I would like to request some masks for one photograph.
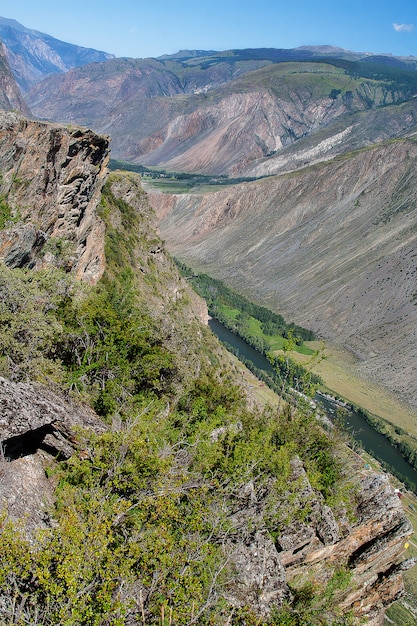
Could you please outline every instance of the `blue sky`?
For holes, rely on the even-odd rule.
[[[15,19],[26,27],[36,29],[67,42],[106,51],[118,56],[143,57],[170,54],[182,49],[208,49],[219,50],[262,47],[289,48],[305,45],[329,44],[356,51],[382,53],[417,57],[417,0],[169,0],[71,0],[67,2],[56,0],[0,0],[0,13],[2,17]]]

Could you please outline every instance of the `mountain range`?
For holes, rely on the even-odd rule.
[[[236,176],[258,176],[275,173],[306,162],[305,148],[301,163],[295,145],[310,146],[309,162],[333,156],[346,150],[408,132],[415,122],[408,117],[414,114],[414,106],[400,108],[402,104],[409,103],[417,92],[416,60],[394,60],[390,58],[342,54],[342,58],[334,57],[338,50],[330,49],[326,55],[320,48],[297,50],[235,50],[221,53],[187,52],[158,59],[117,59],[104,63],[75,68],[64,74],[55,75],[34,86],[26,96],[26,101],[36,116],[67,123],[79,123],[112,135],[112,155],[118,159],[173,171],[188,171]]]
[[[0,96],[0,104],[2,108],[6,110],[13,109],[19,110],[29,115],[29,110],[21,94],[11,70],[5,53],[2,47],[0,47],[0,79],[1,83]]]
[[[104,61],[113,57],[113,55],[63,42],[51,36],[32,29],[28,29],[15,20],[0,17],[0,40],[3,45],[8,61],[20,90],[24,93],[32,86],[47,76],[66,71],[73,67],[95,62]]]

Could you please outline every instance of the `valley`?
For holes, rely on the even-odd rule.
[[[220,281],[203,274],[197,274],[184,264],[177,261],[178,268],[191,286],[206,300],[210,317],[209,326],[230,351],[234,354],[265,384],[289,403],[293,403],[295,396],[313,397],[321,404],[328,404],[332,415],[340,409],[338,402],[348,407],[348,414],[341,418],[349,433],[368,452],[374,451],[378,459],[383,461],[390,470],[417,494],[417,475],[416,471],[417,441],[415,429],[415,414],[405,407],[384,389],[355,376],[353,355],[348,358],[333,346],[333,351],[323,342],[315,340],[310,331],[285,321],[282,317],[265,308],[256,305],[229,288]]]
[[[187,194],[175,195],[149,192],[150,201],[159,217],[161,233],[173,253],[197,271],[203,271],[224,282],[251,299],[314,331],[322,339],[342,346],[356,357],[358,374],[386,387],[409,405],[416,408],[417,309],[414,301],[416,269],[416,191],[415,176],[416,142],[411,139],[375,145],[316,166],[207,194]]]
[[[414,460],[417,414],[417,59],[357,52],[326,46],[279,49],[184,50],[156,58],[133,59],[68,44],[0,17],[0,375],[0,503],[0,622],[51,626],[161,624],[268,624],[381,625],[385,610],[408,591],[415,595],[416,545],[408,513],[414,517],[416,500],[409,492],[403,502],[395,488],[401,485],[371,458],[351,450],[339,429],[327,429],[300,398],[321,388],[366,410],[387,438]],[[246,341],[269,351],[269,363],[277,377],[274,395],[222,346],[208,327],[209,313],[241,331]],[[224,285],[206,280],[205,294],[194,285],[197,273],[205,273]],[[397,603],[389,614],[393,620],[414,612]],[[210,305],[215,290],[221,294],[214,313]],[[190,268],[182,276],[177,259]]]
[[[156,230],[155,216],[135,174],[114,172],[107,177],[108,141],[92,133],[28,120],[10,111],[2,116],[2,189],[11,219],[2,230],[0,368],[1,439],[4,452],[0,499],[8,509],[1,521],[0,540],[6,558],[0,561],[0,618],[17,621],[16,599],[26,622],[35,624],[40,613],[47,624],[141,623],[158,624],[166,611],[173,615],[173,623],[189,623],[199,610],[218,626],[237,611],[247,619],[282,624],[301,612],[304,622],[314,623],[317,610],[331,624],[335,615],[355,612],[352,619],[377,618],[403,591],[403,571],[414,564],[402,546],[413,530],[387,476],[370,468],[363,477],[342,441],[330,437],[308,413],[275,405],[267,409],[252,396],[249,384],[242,382],[242,370],[206,329],[206,306],[179,274]],[[311,598],[299,608],[291,594],[302,593],[308,583]],[[262,570],[262,581],[255,584],[253,574]],[[26,211],[23,223],[16,208]]]

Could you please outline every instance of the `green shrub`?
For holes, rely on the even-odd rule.
[[[19,221],[21,217],[17,214],[15,214],[3,195],[0,195],[0,230],[2,230],[8,226]]]

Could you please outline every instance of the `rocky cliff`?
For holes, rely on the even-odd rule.
[[[0,191],[3,199],[4,227],[0,234],[0,257],[11,267],[30,266],[37,267],[57,261],[57,249],[66,241],[66,254],[60,256],[59,262],[64,263],[80,278],[92,283],[97,282],[104,270],[104,225],[98,217],[96,211],[100,198],[101,190],[107,174],[106,167],[109,156],[109,139],[79,128],[54,126],[40,122],[30,121],[14,113],[0,112]],[[48,240],[52,245],[44,247]]]
[[[264,620],[314,583],[316,606],[331,623],[336,614],[352,611],[355,620],[368,617],[370,625],[381,623],[383,609],[403,593],[401,571],[411,565],[404,553],[404,541],[412,529],[385,475],[356,471],[346,446],[324,432],[313,417],[293,409],[282,414],[247,412],[236,373],[228,365],[228,358],[197,318],[206,310],[179,276],[152,224],[153,217],[137,177],[115,172],[105,184],[109,142],[89,131],[28,121],[13,114],[3,114],[0,147],[2,182],[2,210],[8,217],[1,232],[4,281],[29,275],[12,268],[29,267],[34,271],[51,266],[95,284],[106,269],[105,279],[84,306],[80,295],[72,302],[65,291],[58,302],[36,293],[31,306],[42,307],[58,339],[44,355],[69,367],[70,379],[60,389],[57,374],[48,387],[32,380],[11,381],[0,377],[0,437],[2,446],[0,498],[31,539],[28,544],[17,544],[17,533],[9,535],[5,522],[0,529],[8,559],[0,564],[0,615],[33,622],[41,614],[45,623],[84,623],[92,612],[125,624],[158,623],[168,610],[179,623],[192,623],[209,613],[219,624],[253,615]],[[7,357],[17,309],[9,298],[0,311],[7,322],[0,335],[2,365]],[[44,528],[43,541],[33,553],[34,529]],[[343,460],[336,484],[331,476],[338,456]],[[20,325],[13,339],[25,343],[27,334]],[[335,505],[325,499],[334,487]],[[22,311],[18,320],[31,318],[31,311]],[[152,335],[148,311],[159,334]],[[344,485],[350,498],[337,496]],[[59,503],[54,507],[58,475]]]

